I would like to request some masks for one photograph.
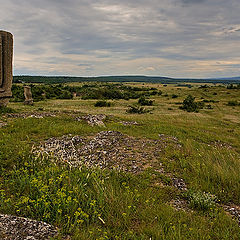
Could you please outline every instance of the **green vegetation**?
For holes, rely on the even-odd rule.
[[[140,97],[138,101],[138,105],[139,104],[143,106],[152,106],[153,104],[153,100],[149,100],[144,97]]]
[[[12,113],[15,112],[14,109],[8,107],[0,106],[0,114],[8,113]]]
[[[213,195],[209,193],[201,192],[200,191],[196,192],[189,190],[186,194],[188,201],[189,199],[189,204],[191,208],[198,209],[198,210],[207,211],[211,209],[216,208],[216,200],[217,202],[216,196]]]
[[[128,109],[126,111],[127,113],[134,114],[143,114],[149,112],[149,110],[147,110],[143,107],[136,106],[132,105],[130,105]]]
[[[220,80],[214,79],[185,79],[162,77],[140,76],[115,76],[93,77],[80,77],[58,76],[14,76],[13,81],[16,83],[43,83],[54,84],[61,83],[84,82],[133,82],[140,83],[138,82],[148,83],[152,83],[173,84],[177,84],[180,86],[188,87],[190,88],[193,86],[190,84],[186,84],[186,82],[189,83],[210,83],[217,84],[215,83],[226,84],[239,84],[240,78],[240,77],[235,79],[218,79]]]
[[[191,95],[187,95],[189,96],[183,101],[183,106],[180,107],[180,109],[186,110],[188,112],[200,112],[198,111],[204,107],[204,103],[202,102],[195,102],[195,98]]]
[[[232,108],[227,105],[231,101],[239,102],[239,90],[210,85],[206,88],[199,88],[200,85],[191,84],[192,87],[169,85],[164,87],[160,84],[135,84],[131,83],[121,84],[77,83],[75,84],[51,85],[37,84],[32,87],[34,97],[43,96],[43,100],[35,101],[34,106],[29,107],[18,101],[11,102],[7,108],[0,108],[0,122],[8,123],[0,128],[0,212],[21,216],[48,222],[61,229],[59,239],[66,239],[68,234],[73,239],[144,239],[226,239],[238,240],[240,236],[239,224],[220,206],[229,204],[240,205],[240,143],[239,139],[240,109],[236,107]],[[160,157],[146,166],[144,171],[137,174],[105,169],[78,167],[69,167],[66,163],[58,162],[50,156],[35,156],[32,152],[32,146],[52,137],[59,137],[70,134],[86,138],[101,131],[117,131],[137,139],[161,140],[163,147],[160,152]],[[76,117],[84,114],[104,114],[112,117],[105,121],[105,126],[91,126],[83,121],[76,121]],[[141,97],[154,99],[154,110],[149,114],[127,114],[126,110],[131,106],[138,110],[149,111],[151,107],[144,108],[135,102]],[[114,98],[110,107],[94,107],[96,100],[89,97],[93,89],[99,94],[97,99],[105,102],[120,93],[128,98]],[[178,106],[185,101],[185,106],[189,106],[196,111],[196,104],[203,102],[212,104],[210,109],[207,105],[198,114],[182,111]],[[8,113],[22,114],[29,111],[40,114],[45,112],[55,114],[57,117],[45,117],[41,118],[8,116]],[[186,193],[173,186],[172,176],[184,180],[188,189]],[[78,92],[78,97],[73,100],[58,98],[54,90],[69,93]],[[178,198],[184,202],[183,209],[178,210],[170,203]],[[21,98],[22,84],[16,84],[14,98]],[[139,124],[125,125],[120,122],[135,122]],[[172,97],[174,93],[178,99]]]
[[[94,105],[96,107],[110,107],[111,106],[110,102],[104,101],[105,100],[101,100],[97,101]]]
[[[227,86],[227,89],[240,89],[240,84],[235,84],[237,85],[233,84],[231,84]]]
[[[238,101],[228,101],[227,105],[230,106],[240,106],[240,102],[239,104]]]

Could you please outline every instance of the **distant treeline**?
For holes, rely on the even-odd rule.
[[[152,87],[151,88],[145,87],[133,87],[129,86],[119,83],[104,83],[98,84],[100,83],[85,84],[81,86],[70,86],[66,84],[32,84],[32,83],[28,85],[31,87],[33,98],[35,102],[40,101],[47,99],[72,99],[74,94],[82,99],[99,99],[103,100],[110,99],[123,99],[127,100],[132,99],[136,99],[142,97],[147,97],[157,95],[161,95],[162,91],[156,88]],[[24,95],[23,84],[13,84],[12,89],[12,93],[13,97],[12,97],[11,101],[16,102],[20,102],[24,101]]]
[[[59,83],[82,82],[133,82],[160,83],[164,84],[189,83],[212,83],[231,84],[235,84],[240,83],[240,78],[220,79],[182,79],[162,77],[139,76],[114,76],[92,77],[80,77],[60,76],[14,76],[13,78],[13,82],[16,83],[37,83],[54,84]]]

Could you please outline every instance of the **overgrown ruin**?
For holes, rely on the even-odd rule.
[[[13,36],[11,33],[4,31],[0,31],[0,106],[5,106],[9,103],[9,99],[12,95],[11,91],[13,75],[12,74],[12,70],[13,50]]]

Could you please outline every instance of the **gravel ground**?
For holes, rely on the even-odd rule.
[[[128,136],[117,131],[102,131],[94,136],[88,137],[75,136],[69,135],[58,138],[51,138],[44,142],[40,146],[36,146],[32,149],[35,155],[46,155],[54,158],[58,161],[68,163],[71,167],[84,165],[90,167],[96,167],[114,169],[130,172],[138,172],[154,165],[155,168],[162,168],[161,166],[160,159],[162,151],[170,144],[171,144],[178,149],[180,145],[175,138],[168,137],[163,139],[163,137],[157,140],[153,140],[142,138],[141,139]]]
[[[8,215],[6,215],[0,214],[0,239],[3,240],[43,240],[50,239],[50,237],[53,237],[57,235],[57,229],[51,225],[48,224],[44,222],[29,219],[25,218]]]
[[[33,148],[34,155],[46,155],[54,158],[58,161],[68,163],[71,167],[84,165],[88,167],[99,167],[103,169],[107,168],[110,169],[115,169],[128,172],[139,172],[153,165],[160,167],[162,166],[160,162],[161,153],[169,143],[161,140],[138,139],[128,136],[117,131],[103,131],[92,137],[85,138],[78,136],[74,136],[70,135],[59,138],[50,138],[39,146]]]

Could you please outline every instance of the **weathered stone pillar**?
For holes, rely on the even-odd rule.
[[[29,86],[24,86],[24,93],[25,99],[24,104],[29,105],[33,105],[33,100],[32,96],[31,87]]]
[[[9,99],[12,95],[11,91],[13,75],[12,77],[12,69],[13,49],[13,36],[10,32],[0,31],[0,106],[6,106],[9,101]]]

